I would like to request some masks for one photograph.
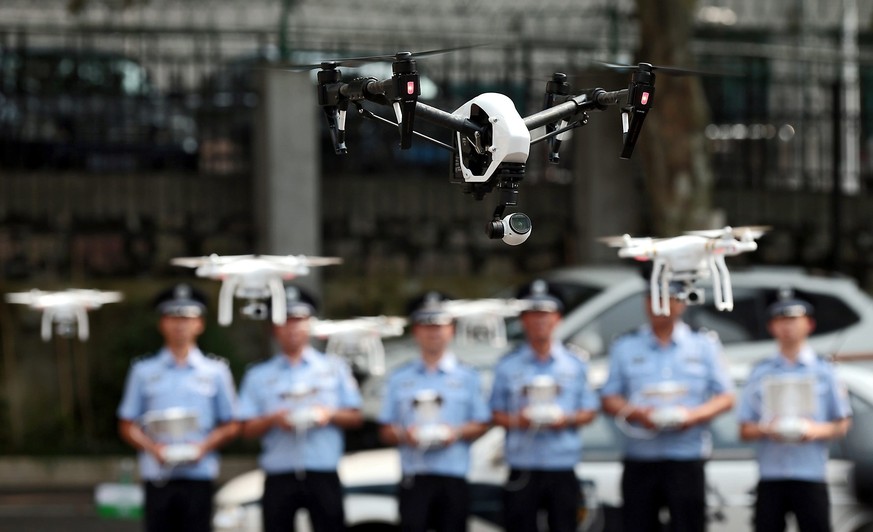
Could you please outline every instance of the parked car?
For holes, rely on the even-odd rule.
[[[110,171],[163,168],[193,168],[196,164],[198,146],[196,124],[182,101],[159,92],[152,85],[146,68],[136,60],[120,53],[91,49],[5,47],[0,45],[0,146],[0,164],[7,167],[77,169],[93,171]]]
[[[736,416],[733,410],[713,422],[713,455],[706,465],[709,530],[713,532],[737,532],[750,530],[755,489],[758,477],[753,445],[740,440]],[[392,448],[354,452],[341,459],[339,474],[346,490],[345,505],[348,523],[353,531],[396,530],[398,521],[395,487],[401,479],[398,451]],[[610,417],[600,415],[592,424],[580,430],[586,446],[583,459],[575,468],[588,503],[580,513],[580,530],[616,532],[621,505],[620,482],[622,468],[620,454],[622,433]],[[487,530],[486,524],[500,529],[500,491],[509,472],[503,458],[504,430],[495,426],[473,444],[471,452],[471,502],[475,522],[472,529]],[[848,439],[834,442],[827,471],[834,532],[873,532],[873,510],[858,502],[852,489],[851,477],[853,466],[847,442],[854,441],[854,453],[873,456],[873,440],[854,438],[851,430]],[[229,481],[216,494],[215,530],[239,530],[252,532],[260,530],[260,500],[264,475],[259,471],[252,471]],[[873,370],[853,365],[839,365],[837,373],[846,385],[855,416],[867,416],[873,413]],[[739,389],[752,364],[736,363],[730,367]]]
[[[728,312],[718,311],[712,303],[711,286],[705,282],[700,284],[706,291],[703,304],[688,306],[684,319],[693,327],[711,330],[718,334],[724,346],[726,359],[731,362],[752,362],[773,352],[774,344],[766,329],[766,307],[777,299],[780,290],[793,290],[796,295],[815,305],[817,326],[809,341],[819,353],[847,361],[873,359],[873,299],[848,278],[813,275],[799,268],[777,267],[759,267],[731,272],[735,310]],[[649,288],[636,269],[621,265],[569,267],[548,272],[538,277],[545,279],[565,303],[564,318],[554,333],[558,339],[582,352],[593,362],[606,359],[610,343],[619,336],[636,329],[646,321],[642,296]],[[486,386],[490,385],[491,371],[497,359],[509,349],[458,337],[453,348],[460,359],[479,368]],[[410,337],[385,342],[387,371],[417,357],[419,353]],[[377,415],[383,386],[383,376],[373,375],[362,382],[365,417],[372,419]],[[508,319],[505,326],[509,344],[524,340],[518,319]],[[602,371],[606,364],[591,364],[594,371]],[[510,289],[504,296],[514,296],[518,291]]]

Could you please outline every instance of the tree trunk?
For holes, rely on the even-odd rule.
[[[648,115],[636,149],[643,163],[652,216],[650,226],[651,234],[658,236],[673,236],[685,230],[710,228],[722,224],[712,206],[713,178],[705,142],[704,129],[708,122],[708,109],[700,81],[697,76],[675,76],[656,71],[656,89],[654,105]],[[694,67],[689,45],[692,37],[696,0],[636,0],[640,25],[640,60],[656,65]]]

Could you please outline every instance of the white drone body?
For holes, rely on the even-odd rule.
[[[442,307],[456,319],[456,336],[459,342],[463,344],[483,341],[495,347],[505,347],[507,343],[507,336],[505,324],[505,318],[516,316],[526,309],[525,303],[516,299],[488,298],[484,299],[469,299],[451,300],[441,303]]]
[[[87,340],[89,336],[89,326],[87,311],[99,308],[105,304],[121,301],[123,297],[121,293],[112,291],[103,291],[91,289],[69,289],[62,291],[45,291],[34,289],[28,292],[10,293],[6,295],[6,300],[11,303],[28,305],[34,309],[42,311],[41,328],[41,336],[44,341],[50,341],[52,334],[52,325],[55,324],[59,335],[70,338],[76,332],[81,341]]]
[[[484,93],[472,99],[454,111],[453,115],[469,119],[477,115],[485,115],[491,126],[491,145],[484,145],[485,140],[477,136],[474,142],[470,140],[477,153],[491,152],[491,163],[478,175],[461,154],[459,160],[464,181],[468,183],[482,183],[490,180],[500,165],[504,163],[526,163],[529,154],[531,138],[530,132],[511,99],[500,93]],[[459,146],[468,139],[460,133],[456,133],[456,140]]]
[[[381,339],[387,337],[402,336],[407,320],[400,317],[374,316],[372,317],[360,317],[342,320],[313,320],[311,324],[311,332],[313,336],[327,340],[325,351],[329,354],[333,354],[352,359],[353,364],[365,367],[370,374],[381,375],[385,373],[385,351]]]
[[[714,304],[719,311],[731,311],[734,303],[729,272],[724,257],[757,250],[755,239],[761,236],[767,229],[762,227],[726,227],[722,229],[687,232],[680,236],[662,239],[623,237],[603,239],[607,244],[620,248],[618,254],[621,258],[631,258],[641,261],[652,261],[653,269],[650,279],[651,307],[655,315],[669,315],[670,283],[676,281],[683,283],[683,291],[678,295],[689,303],[702,303],[702,293],[692,287],[700,279],[712,277]]]
[[[171,260],[171,264],[185,267],[196,268],[195,273],[199,276],[223,281],[219,294],[218,323],[225,326],[232,322],[233,314],[233,297],[244,299],[254,303],[244,309],[244,313],[254,319],[266,318],[266,307],[253,302],[271,298],[271,312],[273,324],[282,325],[286,319],[286,299],[284,281],[308,274],[311,267],[322,266],[341,263],[341,259],[330,257],[312,257],[301,255],[253,255],[219,256],[214,254],[209,256],[176,258]]]

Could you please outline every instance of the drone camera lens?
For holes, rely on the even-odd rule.
[[[526,234],[531,230],[532,226],[530,218],[526,215],[522,213],[517,213],[510,216],[508,223],[513,232],[520,234]]]

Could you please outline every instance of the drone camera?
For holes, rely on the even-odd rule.
[[[703,304],[705,300],[705,295],[703,290],[699,288],[694,289],[689,289],[684,295],[684,302],[689,305],[696,305]]]
[[[486,233],[490,239],[501,239],[506,243],[510,245],[518,245],[526,241],[531,233],[532,227],[532,223],[529,217],[523,213],[512,213],[501,219],[497,219],[488,223],[486,227]]]
[[[247,318],[255,320],[266,320],[269,316],[269,310],[266,304],[262,302],[251,302],[241,308],[241,314]]]

